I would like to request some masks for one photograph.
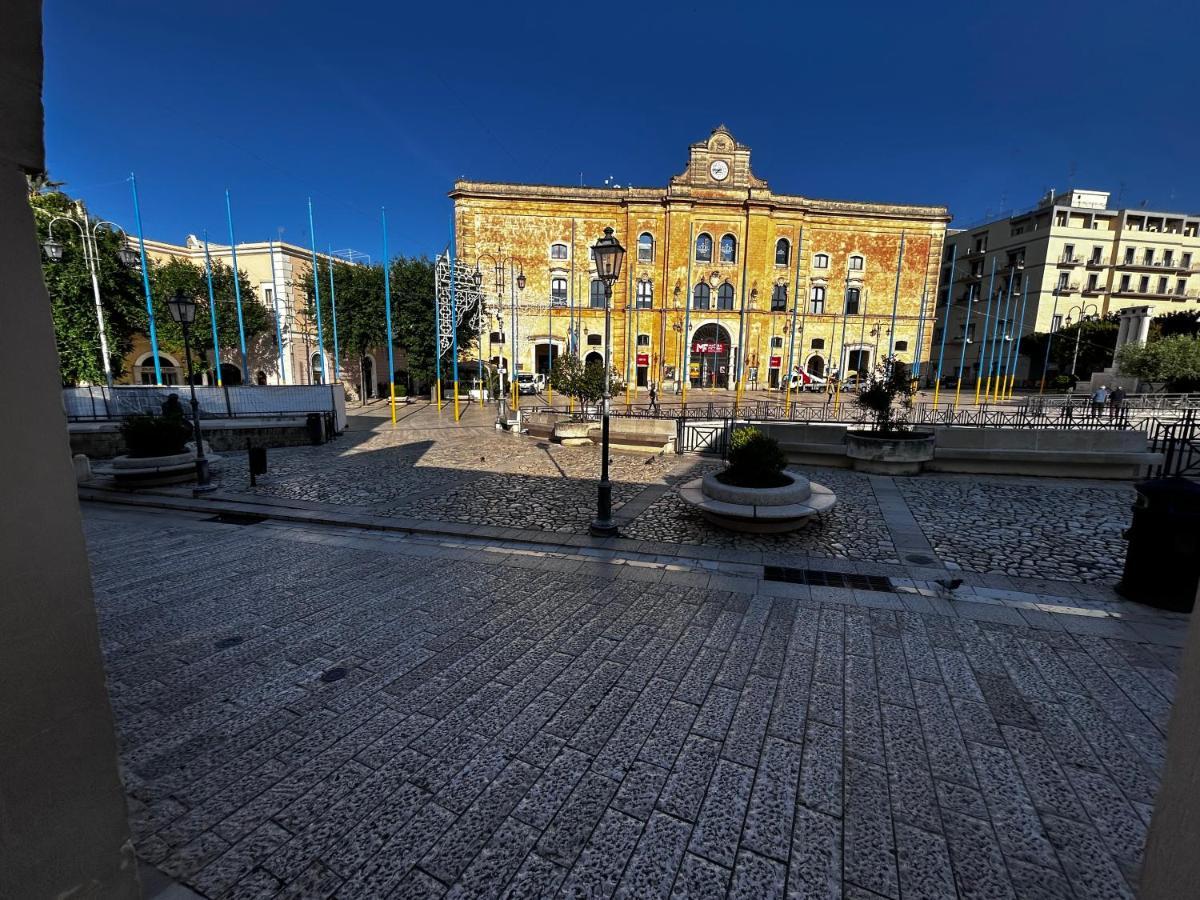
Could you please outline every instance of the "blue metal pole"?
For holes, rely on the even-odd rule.
[[[336,301],[332,247],[330,244],[327,263],[329,269],[331,310],[333,330],[333,379],[336,383],[340,378],[340,361],[337,322]]]
[[[950,316],[953,304],[955,270],[957,251],[957,242],[952,247],[952,254],[949,281],[947,287],[947,295],[946,312],[940,344],[936,377],[934,401],[934,407],[936,411],[943,375],[943,367],[946,339],[950,324]],[[968,291],[968,317],[970,308],[970,291]],[[935,302],[935,324],[936,322],[936,300]]]
[[[450,267],[450,300],[451,306],[450,325],[452,341],[452,360],[454,411],[455,422],[459,420],[459,380],[458,357],[457,324],[456,270],[457,266],[454,213],[452,208],[450,227],[450,241],[448,253],[448,259]]]
[[[325,353],[323,341],[323,323],[320,302],[320,285],[318,261],[315,246],[315,231],[313,223],[313,218],[311,198],[308,198],[308,213],[310,228],[310,240],[315,304],[317,323],[317,337],[320,362],[322,383],[327,382],[327,370]]]
[[[242,304],[240,290],[240,281],[236,251],[236,242],[231,210],[230,194],[227,189],[225,194],[231,249],[237,316],[239,333],[242,376],[242,384],[250,384],[248,370],[246,342],[244,328]]]
[[[205,228],[204,237],[205,267],[214,353],[215,380],[217,386],[222,386],[221,364],[219,350],[217,319],[217,309],[214,294],[207,230]]]
[[[276,274],[274,254],[274,240],[269,240],[273,304],[273,312],[275,320],[278,352],[279,356],[279,376],[281,384],[286,383],[286,376],[282,335],[282,327],[280,311],[280,299],[276,279]]]
[[[689,241],[687,250],[688,262],[686,279],[684,331],[681,338],[685,341],[686,350],[683,355],[683,367],[681,391],[681,408],[686,414],[686,395],[687,389],[690,385],[690,357],[691,349],[690,326],[690,309],[692,302],[693,287],[691,283],[692,271],[692,259],[695,254],[694,247],[694,222],[689,227]]]
[[[906,239],[906,232],[902,231],[901,239],[898,257],[893,303],[891,313],[891,319],[889,332],[888,353],[889,360],[894,360],[894,347],[898,301]]]
[[[383,258],[385,285],[385,309],[387,332],[387,341],[391,411],[393,426],[395,423],[396,416],[395,405],[395,371],[393,355],[393,346],[390,285],[390,261],[388,247],[386,216],[386,209],[381,206],[381,217],[383,236]]]
[[[129,179],[131,184],[135,216],[138,233],[142,276],[148,316],[148,334],[153,355],[156,384],[162,385],[162,378],[156,334],[156,328],[148,270],[141,215],[135,176],[132,172]]]
[[[996,259],[994,255],[989,280],[988,296],[979,362],[980,364],[976,374],[976,381],[975,402],[978,403],[982,379],[981,374],[986,362],[986,352],[988,348],[988,324],[990,320],[990,314],[993,297],[994,283],[994,278],[996,267]]]
[[[927,253],[926,270],[919,302],[917,338],[917,344],[914,355],[914,360],[912,372],[912,378],[919,386],[919,381],[922,359],[923,341],[926,322],[924,307],[927,300],[927,271],[928,255]]]
[[[786,380],[783,385],[785,393],[785,405],[790,409],[791,385],[791,377],[794,370],[794,356],[797,316],[800,302],[800,268],[802,257],[802,247],[803,233],[801,227],[797,233],[796,245],[793,251],[793,257],[795,261],[796,271],[789,343],[788,362],[786,374]]]
[[[1003,365],[1007,357],[1007,351],[1003,345],[1002,328],[1007,325],[1010,305],[1012,300],[1012,291],[1015,268],[1010,268],[1010,272],[1003,309],[1003,319],[1000,318],[1000,311],[999,304],[997,310],[998,316],[994,325],[993,334],[991,360],[991,368],[996,370],[996,377],[997,381],[1004,377]],[[998,392],[994,388],[992,393],[993,399],[998,399]]]
[[[1021,341],[1023,333],[1026,310],[1027,298],[1028,278],[1024,278],[1022,286],[1022,297],[1020,319],[1020,323],[1012,354],[1012,361],[1009,366],[1008,391],[1011,394],[1011,385],[1015,379],[1015,373],[1019,363],[1019,353]]]

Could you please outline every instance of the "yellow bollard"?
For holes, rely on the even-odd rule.
[[[957,411],[959,407],[961,388],[961,373],[956,380],[956,387],[954,405],[954,410]]]
[[[785,389],[785,416],[790,417],[791,395],[791,377],[789,373],[788,379],[788,383]]]
[[[453,383],[454,418],[456,422],[460,420],[459,393],[459,384],[456,379]]]
[[[439,378],[436,383],[436,403],[438,411],[440,412],[443,406],[442,383]]]
[[[393,426],[397,423],[396,414],[395,391],[395,386],[394,382],[390,382],[390,388],[391,421]]]

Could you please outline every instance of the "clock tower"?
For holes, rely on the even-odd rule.
[[[671,187],[747,190],[751,188],[767,189],[766,182],[753,176],[750,167],[750,148],[737,142],[724,125],[720,125],[704,140],[691,145],[688,165],[684,172],[672,178]]]

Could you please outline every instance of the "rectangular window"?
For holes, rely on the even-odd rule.
[[[1055,217],[1055,222],[1056,226],[1066,226],[1068,223],[1068,218],[1066,212],[1058,212]]]
[[[1098,285],[1098,274],[1093,273],[1088,276],[1087,287],[1089,291],[1095,291]]]
[[[602,281],[598,279],[593,279],[590,285],[590,308],[605,308],[605,287]]]
[[[967,327],[967,341],[970,342],[975,339],[976,327],[976,323],[969,323]]]
[[[773,287],[771,302],[771,312],[782,312],[786,311],[787,303],[787,285],[778,284]]]
[[[1189,252],[1187,252],[1182,254],[1180,263],[1181,267],[1186,268],[1190,268],[1192,263],[1192,254]]]
[[[1098,264],[1102,262],[1103,248],[1099,246],[1093,246],[1091,261],[1094,264]]]
[[[554,277],[551,281],[551,307],[566,307],[568,302],[567,291],[567,279],[559,277]]]
[[[811,312],[814,314],[823,314],[825,305],[825,287],[818,285],[811,288]]]
[[[781,348],[783,345],[783,338],[779,336],[773,336],[771,339],[771,348]]]
[[[271,306],[273,301],[273,291],[271,287],[264,287],[264,297],[266,305]]]
[[[1186,279],[1181,278],[1177,280],[1175,293],[1179,296],[1184,296],[1186,293]]]
[[[637,346],[650,346],[650,334],[639,334],[637,337]]]
[[[1127,274],[1123,274],[1120,279],[1119,289],[1123,292],[1129,292],[1131,276]]]
[[[859,315],[860,289],[854,288],[849,288],[846,293],[845,315]]]
[[[1063,317],[1061,314],[1055,314],[1052,318],[1050,329],[1051,333],[1057,333],[1061,328]]]
[[[1143,263],[1146,265],[1152,265],[1154,260],[1154,248],[1145,248],[1143,255]]]
[[[1149,276],[1141,276],[1139,280],[1139,293],[1147,293],[1149,289]]]
[[[1174,251],[1169,249],[1164,251],[1163,258],[1163,265],[1169,267],[1173,266],[1174,260]]]
[[[1125,265],[1134,265],[1134,260],[1135,252],[1134,248],[1130,247],[1125,249],[1124,262]]]
[[[1075,244],[1065,244],[1063,252],[1063,260],[1070,262],[1074,257]]]
[[[1162,294],[1166,294],[1168,291],[1168,278],[1165,276],[1160,276],[1158,282],[1158,289],[1157,293]]]
[[[636,308],[641,309],[649,309],[653,307],[653,283],[647,280],[637,281],[636,294]]]
[[[1064,290],[1068,287],[1069,279],[1069,273],[1064,272],[1059,274],[1058,282],[1057,286],[1059,290]]]

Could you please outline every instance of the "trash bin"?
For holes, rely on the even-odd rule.
[[[323,443],[324,439],[324,427],[323,418],[321,413],[308,413],[306,419],[306,427],[310,440],[313,445],[319,445]]]
[[[1132,600],[1171,611],[1186,612],[1192,611],[1200,578],[1200,484],[1181,477],[1149,479],[1136,485],[1137,496],[1134,504],[1132,525],[1125,533],[1128,543],[1124,573],[1116,589],[1122,595]]]
[[[248,450],[250,473],[254,476],[266,474],[267,470],[267,451],[265,447],[250,446]]]

